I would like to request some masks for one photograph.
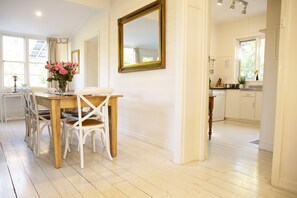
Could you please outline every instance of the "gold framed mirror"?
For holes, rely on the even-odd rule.
[[[118,19],[119,51],[119,63],[118,72],[121,73],[141,71],[150,70],[161,69],[165,69],[165,0],[157,0],[123,17]]]

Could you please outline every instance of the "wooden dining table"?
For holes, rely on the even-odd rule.
[[[60,168],[62,165],[61,149],[60,126],[60,117],[62,109],[70,109],[77,108],[77,100],[76,96],[72,95],[68,96],[57,95],[50,93],[43,93],[39,92],[41,93],[36,93],[36,98],[37,104],[46,107],[50,109],[52,126],[52,135],[54,151],[54,164],[56,168]],[[117,124],[118,98],[124,96],[120,95],[112,95],[109,100],[109,122],[110,144],[110,150],[113,157],[117,157]],[[104,96],[85,96],[95,105],[99,105],[105,98]],[[82,102],[82,106],[87,106],[87,103]]]

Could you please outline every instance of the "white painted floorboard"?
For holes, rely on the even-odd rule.
[[[170,197],[183,198],[192,197],[213,198],[218,197],[237,198],[241,197],[296,198],[296,194],[273,187],[270,183],[272,153],[258,150],[258,145],[249,142],[258,139],[259,127],[255,125],[232,122],[214,122],[213,135],[208,147],[209,151],[208,160],[201,162],[195,162],[185,165],[177,165],[171,162],[171,152],[127,136],[119,134],[118,141],[118,155],[112,162],[108,160],[99,140],[96,153],[92,153],[90,140],[86,143],[85,156],[85,168],[81,169],[79,163],[79,154],[76,150],[76,140],[72,146],[72,151],[63,162],[63,168],[55,169],[53,163],[53,155],[50,140],[46,131],[43,134],[40,157],[36,158],[23,140],[25,132],[24,121],[11,121],[6,124],[0,124],[0,197],[19,197],[23,198],[42,197],[54,198],[59,197],[72,197],[98,198],[102,197],[115,198],[129,197],[136,198],[156,197],[157,198]]]

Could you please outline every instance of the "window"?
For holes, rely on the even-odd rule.
[[[13,86],[14,84],[13,77],[11,76],[17,76],[17,86],[19,86],[24,83],[25,53],[24,54],[25,48],[25,46],[24,39],[22,38],[6,36],[3,36],[3,56],[4,82],[4,86]]]
[[[248,39],[244,40],[239,40],[238,55],[239,72],[239,76],[245,76],[247,81],[248,80],[256,80],[256,74],[258,74],[259,80],[263,80],[264,70],[264,57],[265,43],[265,39],[261,37],[257,37],[257,38]]]
[[[47,60],[47,42],[44,40],[39,40],[29,39],[29,81],[30,85],[39,86],[46,86],[47,84],[47,71],[44,67]]]
[[[31,39],[19,37],[9,36],[2,36],[3,43],[2,47],[3,53],[3,85],[6,87],[11,87],[14,85],[13,76],[17,76],[17,87],[21,87],[22,84],[28,84],[31,86],[47,86],[47,71],[43,68],[47,60],[47,44],[45,40]]]

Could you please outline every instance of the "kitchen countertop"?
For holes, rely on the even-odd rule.
[[[212,87],[209,89],[214,90],[220,90],[233,89],[240,89],[238,88],[231,88],[217,87]]]
[[[231,88],[217,87],[212,87],[208,89],[213,90],[234,90],[249,91],[264,91],[262,89],[258,88],[241,88],[243,89],[235,88]]]

